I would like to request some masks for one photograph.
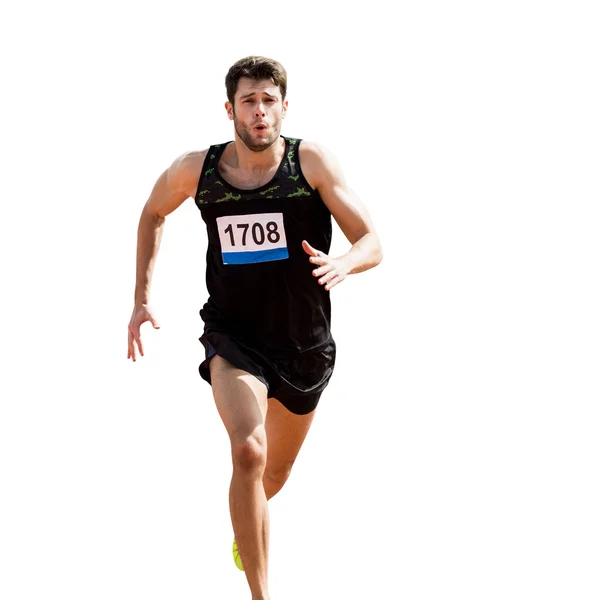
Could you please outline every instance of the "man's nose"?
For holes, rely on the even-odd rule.
[[[258,103],[256,106],[255,112],[255,116],[257,117],[261,117],[266,115],[266,114],[263,103]]]

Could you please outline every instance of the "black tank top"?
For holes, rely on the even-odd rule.
[[[329,254],[332,233],[331,215],[317,191],[310,187],[300,169],[299,150],[301,139],[285,138],[285,152],[276,174],[268,183],[256,189],[241,190],[226,182],[219,173],[218,164],[227,143],[209,147],[201,174],[195,200],[207,227],[208,239],[206,281],[209,297],[200,314],[205,324],[205,331],[223,331],[251,346],[264,351],[300,352],[323,344],[330,339],[330,295],[312,274],[315,267],[302,247],[302,239],[317,249]]]

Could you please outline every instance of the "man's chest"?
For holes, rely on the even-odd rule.
[[[238,169],[232,168],[224,164],[220,163],[218,169],[221,176],[227,183],[239,189],[246,190],[251,190],[259,188],[265,185],[271,181],[277,172],[277,165],[263,171],[251,172],[243,172]]]

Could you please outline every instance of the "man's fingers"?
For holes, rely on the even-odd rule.
[[[144,357],[143,347],[140,334],[140,325],[131,326],[131,324],[129,328],[129,332],[131,351],[134,363],[136,360],[136,343],[139,350],[140,355]]]
[[[133,334],[130,327],[128,327],[128,352],[127,359],[131,358],[135,362],[136,358],[135,353],[135,349],[133,341]]]
[[[160,329],[161,325],[148,311],[140,311],[133,316],[128,327],[128,358],[132,358],[135,363],[136,359],[136,344],[139,351],[140,356],[144,356],[144,350],[140,332],[141,325],[148,320],[155,329]]]
[[[314,250],[310,244],[304,240],[302,242],[302,246],[305,252],[310,255],[313,256],[317,255],[316,254]]]
[[[328,282],[333,279],[333,278],[338,276],[338,273],[332,269],[320,279],[319,280],[319,284],[324,284]]]
[[[302,241],[302,246],[305,252],[311,256],[314,257],[321,256],[322,252],[314,248],[305,240]]]
[[[342,281],[342,279],[339,274],[338,274],[329,281],[325,286],[325,290],[329,291],[333,287]]]
[[[319,277],[327,273],[333,269],[333,265],[329,264],[325,264],[325,265],[321,267],[314,270],[313,269],[313,274],[315,277]]]
[[[144,356],[143,346],[141,338],[141,334],[140,336],[138,332],[138,335],[136,339],[136,340],[141,357],[142,356]]]

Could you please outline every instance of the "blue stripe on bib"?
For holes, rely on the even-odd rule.
[[[280,248],[277,248],[259,251],[233,252],[223,252],[222,255],[224,264],[240,264],[255,263],[287,259],[289,256],[287,247]]]

